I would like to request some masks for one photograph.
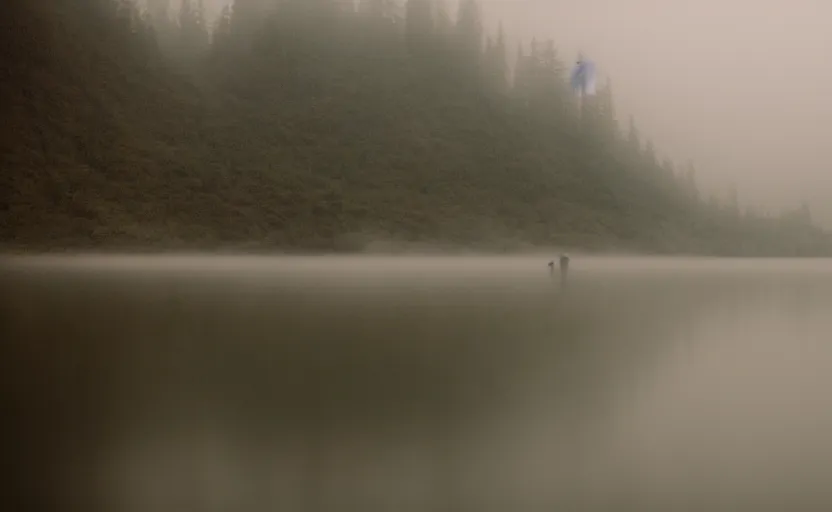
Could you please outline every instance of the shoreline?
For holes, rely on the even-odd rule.
[[[278,247],[248,247],[232,246],[214,247],[182,246],[173,247],[125,246],[102,247],[90,246],[63,247],[21,246],[0,246],[0,259],[27,257],[233,257],[317,258],[328,257],[350,258],[354,257],[419,258],[445,258],[470,257],[485,258],[528,257],[555,258],[562,253],[568,253],[573,259],[584,257],[592,258],[697,259],[703,260],[716,259],[724,260],[745,259],[763,260],[768,259],[786,259],[797,260],[830,259],[832,255],[828,254],[805,255],[737,253],[728,254],[656,251],[597,250],[574,247],[533,247],[521,249],[497,249],[481,247],[415,244],[411,246],[399,246],[392,248],[384,248],[327,250]]]

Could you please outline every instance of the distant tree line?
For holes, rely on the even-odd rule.
[[[567,82],[572,62],[559,55],[554,40],[535,40],[511,49],[502,28],[486,34],[477,1],[461,0],[454,6],[444,0],[235,0],[209,21],[203,0],[147,0],[140,6],[128,0],[78,0],[116,18],[150,60],[155,54],[186,74],[201,93],[216,100],[211,114],[218,122],[210,147],[210,160],[236,167],[305,174],[309,189],[326,179],[314,217],[332,220],[320,233],[374,229],[426,240],[450,238],[462,242],[489,237],[520,238],[530,243],[675,252],[734,254],[820,254],[832,249],[828,235],[814,225],[807,206],[777,215],[755,213],[741,207],[735,187],[722,200],[700,193],[694,166],[659,158],[652,142],[643,138],[631,117],[623,129],[617,119],[611,82],[603,82],[596,94],[579,101]]]

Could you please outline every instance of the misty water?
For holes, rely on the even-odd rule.
[[[549,276],[548,257],[331,257],[84,257],[5,258],[0,266],[0,309],[7,395],[14,413],[7,422],[19,440],[7,454],[22,493],[69,508],[126,511],[209,510],[387,511],[718,510],[831,510],[832,500],[832,262],[821,260],[718,260],[573,257],[567,287]]]

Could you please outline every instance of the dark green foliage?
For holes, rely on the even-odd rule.
[[[432,11],[432,0],[409,0],[406,5],[405,30],[407,46],[410,51],[417,55],[425,50],[433,40],[434,26]]]
[[[507,50],[505,36],[501,25],[495,38],[488,38],[487,44],[484,57],[486,86],[499,94],[503,95],[507,94],[509,88],[508,75]]]
[[[207,23],[205,16],[203,0],[182,0],[178,21],[179,23],[179,33],[182,50],[188,56],[198,56],[207,49],[210,38]]]
[[[58,4],[17,0],[1,23],[3,48],[18,49],[8,57],[10,79],[1,83],[10,114],[2,149],[4,173],[0,233],[11,245],[31,247],[89,246],[106,247],[271,247],[321,249],[358,248],[367,240],[442,242],[499,249],[519,244],[562,245],[604,249],[741,254],[812,254],[829,251],[831,243],[805,213],[772,218],[741,214],[735,194],[727,203],[700,200],[692,164],[679,173],[671,162],[661,160],[650,142],[643,143],[632,120],[626,133],[619,133],[610,83],[579,104],[567,85],[568,69],[551,41],[533,41],[529,49],[520,48],[513,72],[509,69],[504,33],[485,38],[477,2],[463,0],[454,22],[443,0],[412,0],[404,10],[385,0],[238,0],[215,21],[211,39],[200,0],[185,0],[167,11],[159,1],[143,14],[130,3],[89,0]]]

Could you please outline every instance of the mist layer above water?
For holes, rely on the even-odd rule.
[[[832,469],[832,399],[828,399],[832,292],[832,266],[826,261],[622,259],[573,258],[567,288],[549,276],[546,258],[155,258],[79,257],[4,260],[0,274],[8,386],[15,413],[11,426],[22,441],[9,455],[17,464],[21,486],[32,497],[111,510],[207,510],[215,506],[251,511],[284,506],[303,510],[547,509],[557,506],[581,506],[588,510],[823,510],[831,504],[825,479]]]

